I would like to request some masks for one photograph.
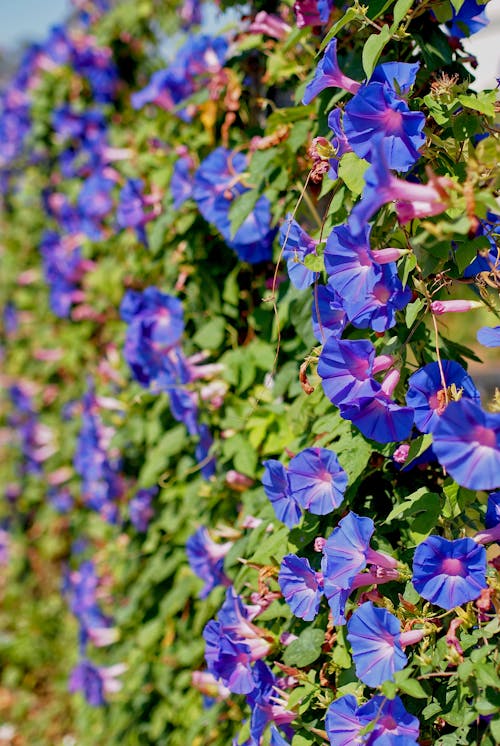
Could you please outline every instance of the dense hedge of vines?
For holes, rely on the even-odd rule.
[[[500,399],[494,388],[480,389],[467,368],[494,370],[500,343],[496,91],[477,91],[466,38],[487,24],[487,5],[475,0],[375,0],[366,4],[328,0],[215,6],[164,0],[76,0],[68,23],[51,29],[46,42],[29,48],[1,95],[0,162],[2,204],[2,393],[0,544],[0,738],[16,744],[238,745],[387,744],[494,745],[500,741],[499,580],[500,494]]]

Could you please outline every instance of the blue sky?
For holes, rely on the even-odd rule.
[[[44,38],[50,26],[64,19],[70,7],[70,0],[0,0],[0,46],[4,48],[13,46],[23,39],[38,40]]]

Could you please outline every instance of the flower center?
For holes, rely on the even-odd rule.
[[[446,558],[442,563],[442,571],[446,574],[452,576],[460,576],[465,577],[466,573],[463,567],[463,563],[460,559],[452,558]]]
[[[476,441],[479,445],[488,447],[492,448],[496,448],[496,438],[495,431],[492,429],[479,425],[474,427],[471,434],[471,440]]]

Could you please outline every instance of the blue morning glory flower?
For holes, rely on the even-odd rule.
[[[465,538],[451,541],[439,536],[431,535],[420,544],[415,551],[413,563],[413,584],[418,593],[427,600],[447,610],[460,606],[479,597],[483,588],[487,587],[485,575],[487,558],[485,548],[470,538]]]
[[[338,698],[331,703],[327,711],[325,721],[325,727],[331,746],[351,746],[354,744],[362,744],[364,739],[360,734],[365,725],[358,716],[357,712],[358,708],[356,698],[352,695],[348,694]]]
[[[470,399],[462,399],[458,401],[450,402],[440,417],[433,431],[433,448],[438,461],[460,485],[475,490],[491,490],[500,486],[500,414],[487,412]]]
[[[332,287],[328,285],[320,285],[313,288],[312,293],[313,297],[312,304],[312,320],[313,332],[317,340],[323,344],[331,335],[339,339],[347,323],[347,318],[342,305],[342,300]]]
[[[361,517],[350,511],[339,523],[327,540],[323,548],[322,572],[324,576],[325,594],[329,599],[329,590],[332,586],[337,588],[350,589],[356,575],[366,568],[367,560],[367,553],[370,541],[374,531],[374,524],[372,519],[368,517]]]
[[[415,423],[420,430],[425,433],[432,432],[441,415],[446,407],[440,369],[437,361],[426,365],[412,375],[408,381],[408,391],[406,397],[407,404],[415,410]],[[471,399],[480,405],[480,395],[472,379],[458,362],[447,360],[441,360],[442,368],[447,388],[454,385],[463,397]]]
[[[203,580],[205,584],[199,594],[202,599],[206,598],[214,587],[226,583],[227,578],[224,572],[224,558],[233,544],[229,542],[222,544],[218,544],[211,539],[206,528],[202,526],[192,535],[188,539],[186,543],[186,554],[191,568],[196,575]]]
[[[407,658],[403,651],[400,640],[401,627],[398,619],[386,609],[376,607],[370,602],[366,602],[355,611],[347,623],[348,631],[347,638],[350,643],[357,676],[361,681],[369,686],[376,687],[388,680],[393,680],[395,672],[404,668],[407,662]]]
[[[475,0],[465,0],[461,6],[458,12],[452,7],[453,13],[452,20],[446,23],[451,35],[457,38],[469,37],[488,25],[489,21],[486,15],[486,4],[478,2]]]
[[[261,196],[257,201],[252,211],[247,217],[234,236],[232,235],[229,209],[233,200],[248,190],[237,176],[247,168],[247,158],[241,153],[235,153],[223,147],[218,147],[200,165],[194,176],[193,197],[201,213],[206,220],[214,225],[223,237],[227,245],[234,250],[242,261],[246,261],[253,264],[270,259],[272,255],[272,245],[276,231],[271,225],[271,206],[267,197]]]
[[[293,554],[285,556],[282,561],[278,577],[278,582],[286,602],[290,607],[294,615],[306,621],[313,621],[318,613],[322,594],[322,583],[319,575],[311,567],[309,561],[305,558],[301,558]]]
[[[311,254],[316,254],[316,250],[317,242],[310,237],[290,215],[288,215],[280,230],[279,239],[280,244],[283,250],[283,257],[287,262],[287,267],[290,280],[297,289],[303,290],[313,283],[318,278],[318,273],[310,270],[305,266],[304,261],[305,257]]]
[[[379,146],[383,148],[388,167],[395,170],[405,172],[409,170],[420,157],[419,148],[425,143],[425,136],[422,130],[425,124],[425,114],[411,111],[405,101],[395,94],[388,84],[370,81],[363,85],[352,99],[346,104],[343,120],[345,134],[351,147],[358,156],[372,162],[375,158],[380,157]]]
[[[279,460],[271,459],[263,462],[265,470],[262,481],[266,495],[270,501],[277,517],[281,521],[290,529],[299,524],[302,514],[301,509],[292,493],[291,495],[288,479],[287,471],[283,465]]]
[[[372,396],[381,386],[372,377],[372,368],[375,357],[375,350],[370,340],[338,340],[332,335],[326,340],[319,358],[318,373],[322,380],[323,390],[330,401],[336,405]]]
[[[488,496],[487,510],[485,520],[485,527],[488,529],[492,528],[500,524],[500,491],[496,491]]]
[[[340,413],[343,418],[350,421],[368,438],[380,443],[386,443],[402,441],[409,437],[413,426],[414,418],[413,410],[409,407],[400,406],[380,388],[372,397],[360,398],[355,401],[350,401],[340,405]]]
[[[328,44],[320,61],[316,69],[313,79],[307,84],[303,98],[303,103],[307,105],[322,91],[329,87],[339,87],[354,93],[359,89],[361,84],[346,76],[342,73],[338,65],[337,56],[337,41],[334,37]]]
[[[363,744],[371,746],[418,746],[419,722],[417,718],[406,711],[400,697],[389,700],[381,695],[377,695],[364,704],[358,707],[356,699],[353,695],[345,695],[333,701],[327,711],[325,725],[331,746],[350,746],[354,744]],[[370,724],[374,725],[372,729],[367,729]],[[364,729],[368,730],[364,734],[360,733]]]
[[[330,513],[342,503],[348,480],[347,475],[339,463],[336,454],[324,448],[313,447],[303,450],[290,461],[288,473],[290,492],[298,504],[304,509],[316,515],[324,515]]]
[[[483,327],[478,330],[476,337],[479,343],[486,347],[494,348],[496,347],[500,347],[500,325],[495,327]]]

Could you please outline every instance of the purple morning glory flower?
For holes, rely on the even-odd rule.
[[[320,61],[317,67],[312,81],[310,81],[306,87],[302,102],[306,105],[310,103],[318,94],[327,88],[332,87],[337,87],[342,88],[352,93],[356,93],[361,86],[361,84],[346,76],[340,70],[337,59],[337,41],[334,37],[328,44]]]
[[[493,348],[500,347],[500,325],[495,327],[483,327],[478,330],[476,337],[479,343],[487,347]]]
[[[387,746],[418,746],[419,724],[418,719],[406,711],[400,697],[389,700],[379,694],[358,708],[354,695],[345,695],[333,701],[327,711],[325,725],[331,746],[351,746],[351,744],[363,744],[373,746],[380,744]],[[375,726],[363,734],[360,732],[368,727],[372,722]]]
[[[386,163],[381,142],[376,138],[373,144],[373,149],[379,151],[379,157],[375,159],[364,175],[365,185],[361,199],[354,207],[350,216],[350,226],[355,233],[361,232],[364,226],[382,205],[395,201],[398,219],[400,223],[405,223],[414,218],[423,217],[428,217],[439,214],[447,208],[447,190],[452,183],[445,177],[437,177],[432,174],[426,185],[397,178],[390,172]]]
[[[375,723],[374,729],[367,734],[369,746],[418,746],[418,738],[420,729],[418,719],[413,715],[407,712],[400,698],[388,699],[381,695],[376,695],[358,709],[357,715],[364,724]]]
[[[350,401],[344,404],[340,404],[340,413],[343,418],[352,422],[362,433],[365,437],[380,443],[398,442],[409,437],[413,426],[414,418],[413,410],[409,407],[399,406],[382,388],[371,397],[361,398],[356,401]]]
[[[360,734],[365,725],[358,716],[357,711],[358,710],[356,698],[352,695],[345,695],[338,698],[331,703],[327,711],[325,721],[325,727],[331,746],[352,746],[352,744],[357,744],[364,743]]]
[[[330,401],[336,405],[372,396],[380,389],[380,384],[372,378],[372,370],[375,357],[375,350],[370,340],[338,340],[332,335],[326,341],[321,352],[318,365],[318,374],[322,379],[323,390]]]
[[[387,83],[376,82],[371,79],[368,83],[364,84],[346,106],[343,119],[344,130],[350,146],[359,157],[365,158],[370,162],[379,156],[379,146],[383,148],[388,167],[398,171],[408,171],[420,157],[419,148],[425,143],[425,136],[422,130],[425,124],[425,117],[423,113],[410,111],[405,101],[401,99]],[[399,73],[395,69],[394,74],[397,82]],[[399,63],[399,67],[405,66],[405,63]]]
[[[178,210],[185,201],[192,197],[194,166],[191,156],[181,156],[174,165],[173,173],[170,188],[172,193],[174,209]]]
[[[220,146],[210,154],[200,165],[194,176],[193,197],[203,217],[217,228],[228,246],[234,250],[242,261],[246,261],[253,264],[270,259],[272,255],[272,245],[276,230],[271,227],[271,213],[269,200],[264,195],[258,199],[252,211],[247,217],[234,236],[232,235],[229,209],[233,200],[248,190],[237,176],[247,168],[247,158],[241,153],[235,153]]]
[[[432,535],[423,541],[415,551],[413,563],[413,584],[418,593],[427,600],[447,610],[453,609],[479,597],[483,588],[487,587],[485,575],[487,558],[485,548],[470,538],[465,538],[451,541],[439,536]]]
[[[319,274],[310,270],[305,266],[304,261],[305,257],[309,255],[316,255],[317,242],[310,238],[310,237],[290,215],[288,215],[280,230],[279,241],[283,251],[283,257],[287,262],[287,267],[290,280],[297,289],[302,290],[314,283]]]
[[[348,295],[344,297],[343,303],[347,316],[353,325],[359,328],[371,328],[375,331],[382,332],[394,326],[396,322],[396,312],[406,307],[412,298],[411,290],[407,287],[403,288],[394,263],[380,265],[374,272],[374,284],[367,287],[364,297],[359,297]]]
[[[149,523],[154,515],[154,510],[152,506],[152,500],[158,492],[157,486],[146,489],[139,489],[130,501],[128,505],[129,517],[131,522],[138,532],[143,533],[147,531]]]
[[[475,490],[491,490],[500,486],[500,414],[486,412],[469,398],[449,403],[433,430],[433,450],[439,462],[460,485]]]
[[[299,524],[302,514],[301,509],[292,493],[291,495],[288,479],[287,471],[281,462],[275,459],[271,459],[263,462],[265,470],[262,481],[266,495],[270,501],[277,517],[281,521],[290,529]]]
[[[394,569],[397,563],[393,558],[371,549],[369,543],[374,530],[374,525],[372,519],[349,512],[339,523],[323,546],[322,569],[325,595],[329,603],[334,624],[339,625],[345,624],[345,605],[350,594],[355,588],[376,583],[386,582],[398,576]],[[372,573],[362,573],[368,563],[372,563],[383,570]]]
[[[371,537],[374,531],[374,524],[371,518],[358,516],[355,512],[349,512],[339,523],[327,540],[323,548],[322,572],[324,577],[325,594],[328,599],[330,590],[339,588],[350,589],[357,574],[366,568],[367,560],[367,554]]]
[[[286,709],[284,699],[280,700],[279,682],[264,661],[258,660],[253,667],[253,676],[255,687],[246,697],[252,711],[250,726],[251,746],[257,746],[262,743],[261,739],[268,722],[276,723],[282,727],[288,735],[292,736],[294,731],[287,725],[294,720],[296,716],[294,712]],[[288,746],[279,735],[273,725],[271,731],[276,733],[281,740],[274,740],[276,744],[284,743]]]
[[[138,239],[147,246],[147,239],[144,226],[148,219],[145,209],[144,192],[144,182],[140,179],[128,179],[120,192],[119,201],[117,208],[117,222],[120,228],[135,228]]]
[[[208,480],[215,474],[216,468],[216,462],[215,458],[209,456],[210,450],[213,444],[213,438],[209,428],[205,423],[201,423],[198,427],[199,440],[195,448],[195,453],[196,459],[200,467],[200,471],[204,479]]]
[[[180,340],[183,330],[183,315],[182,304],[177,298],[163,293],[155,287],[147,287],[139,298],[134,291],[127,291],[122,302],[125,316],[123,317],[129,324],[127,331],[124,352],[124,356],[131,368],[135,378],[144,386],[149,386],[163,374],[172,377],[171,367],[165,353]],[[134,308],[136,312],[131,316]]]
[[[211,539],[206,528],[202,526],[186,541],[186,554],[191,568],[196,575],[203,580],[205,584],[199,594],[200,598],[205,599],[215,586],[227,583],[227,578],[224,572],[224,558],[232,546],[232,542],[228,542],[223,544],[218,544]]]
[[[369,81],[385,84],[393,93],[405,95],[415,83],[416,77],[421,63],[403,63],[394,61],[387,62],[377,65]]]
[[[363,299],[371,287],[376,283],[380,266],[375,264],[370,250],[369,239],[371,227],[366,225],[360,233],[354,235],[348,224],[334,227],[327,240],[324,254],[325,268],[328,275],[328,284],[344,299]]]
[[[305,558],[301,558],[293,554],[283,557],[278,578],[278,582],[286,602],[290,607],[294,615],[306,621],[313,621],[318,614],[322,593],[322,586],[321,577],[311,567],[309,561]]]
[[[240,694],[246,694],[252,691],[255,687],[252,673],[250,648],[244,642],[234,641],[223,632],[222,626],[218,621],[210,620],[204,628],[203,635],[206,645],[205,655],[209,672],[213,674],[216,679],[221,679],[224,684],[230,691]]]
[[[403,651],[400,640],[401,628],[399,620],[386,609],[376,607],[370,602],[366,602],[356,609],[348,622],[348,631],[347,638],[350,643],[357,676],[361,681],[369,686],[376,687],[388,680],[393,680],[395,672],[404,668],[407,662],[407,658]]]
[[[324,448],[314,447],[303,450],[290,461],[288,473],[290,492],[298,504],[304,509],[316,515],[324,515],[330,513],[342,503],[348,480],[347,475],[339,463],[336,454]]]
[[[475,0],[465,0],[458,12],[452,7],[453,13],[452,20],[446,23],[451,35],[457,38],[469,37],[488,25],[489,21],[486,15],[486,4],[478,2]]]
[[[227,41],[221,37],[214,38],[208,35],[189,36],[185,43],[178,51],[173,61],[169,67],[154,73],[148,85],[142,90],[132,95],[131,100],[133,108],[139,109],[148,103],[153,103],[169,111],[174,111],[179,104],[190,96],[208,80],[209,76],[218,72],[224,63],[228,47]],[[177,115],[188,122],[191,118],[192,112],[190,108],[176,111]]]
[[[408,381],[408,391],[406,397],[407,404],[415,410],[415,423],[420,430],[425,433],[432,432],[446,406],[440,370],[437,361],[425,366],[412,375]],[[461,392],[461,396],[473,400],[480,405],[480,395],[476,388],[472,379],[458,362],[446,360],[442,360],[442,368],[447,388],[453,385]]]
[[[500,524],[500,491],[496,491],[488,496],[487,510],[485,520],[485,527],[488,529],[492,528]]]
[[[104,687],[103,680],[98,667],[87,660],[82,660],[71,672],[69,684],[69,690],[72,694],[80,690],[89,704],[93,706],[102,706],[106,702],[104,694]]]
[[[331,336],[339,339],[347,323],[346,315],[342,305],[342,300],[338,294],[328,285],[321,285],[313,288],[312,293],[313,297],[312,306],[312,320],[313,332],[317,340],[323,343]]]

